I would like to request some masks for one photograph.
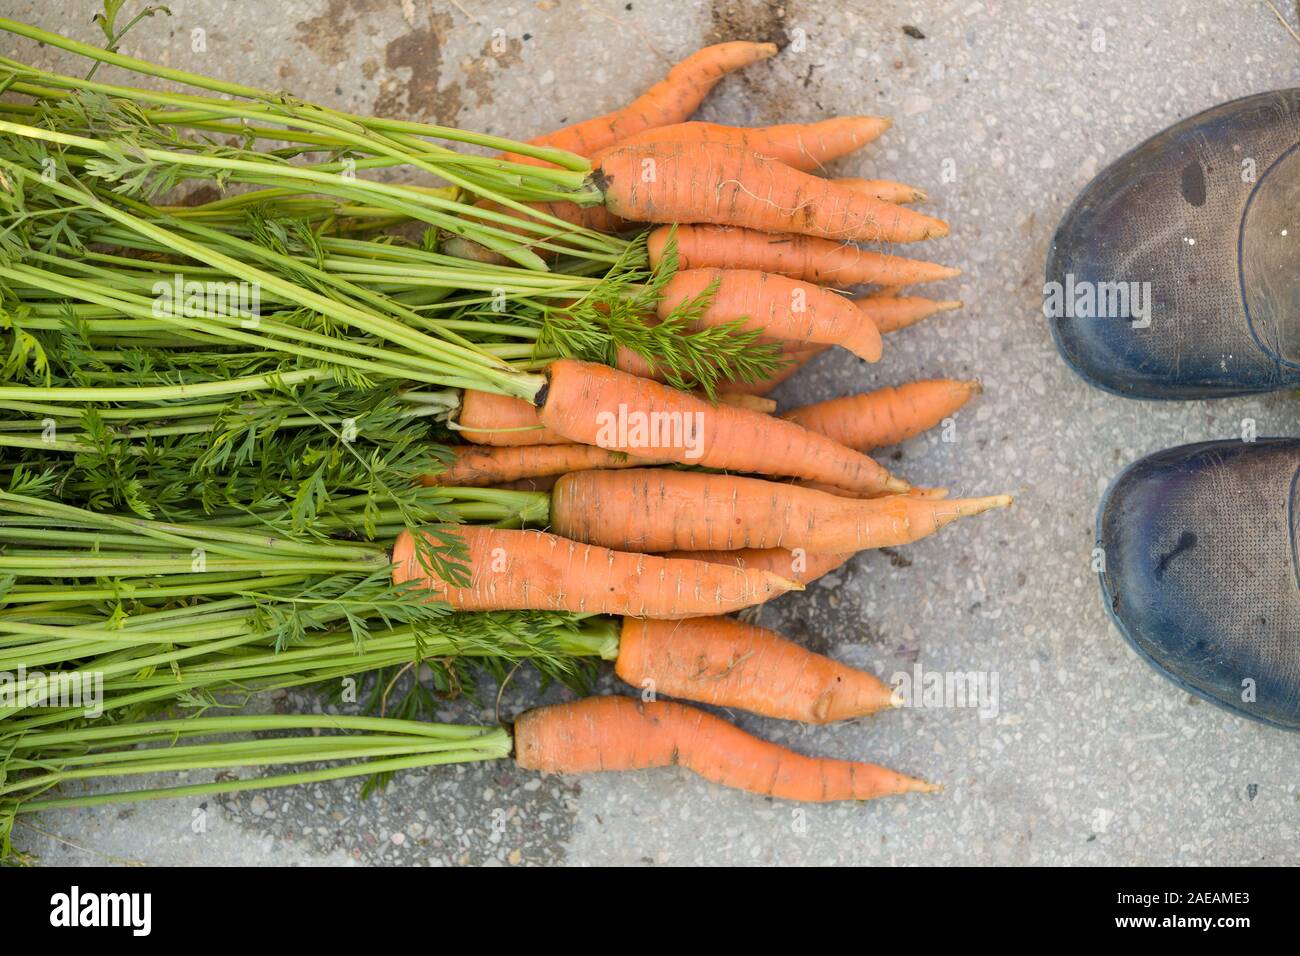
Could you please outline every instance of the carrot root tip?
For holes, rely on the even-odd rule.
[[[959,507],[964,515],[973,515],[996,509],[1010,507],[1013,502],[1012,496],[1005,494],[996,495],[970,499]]]

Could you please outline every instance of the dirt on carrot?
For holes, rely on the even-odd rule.
[[[882,179],[838,178],[832,181],[840,185],[857,190],[886,202],[902,204],[928,201],[928,195],[921,189],[903,183]]]

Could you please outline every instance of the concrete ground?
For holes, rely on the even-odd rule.
[[[764,624],[887,678],[913,669],[998,675],[997,715],[950,707],[910,709],[844,725],[808,729],[736,715],[746,729],[809,752],[874,760],[945,784],[945,792],[860,805],[795,806],[722,790],[675,769],[569,779],[539,778],[504,764],[411,773],[369,801],[349,782],[221,800],[49,815],[15,832],[20,844],[48,863],[517,864],[1287,864],[1300,854],[1300,738],[1237,719],[1174,688],[1136,659],[1107,619],[1090,566],[1095,503],[1108,478],[1137,456],[1178,443],[1240,434],[1242,419],[1254,418],[1260,435],[1297,433],[1294,396],[1164,405],[1130,402],[1086,387],[1059,362],[1041,314],[1043,261],[1054,225],[1077,190],[1110,159],[1167,124],[1229,98],[1300,83],[1300,45],[1257,0],[1039,0],[879,0],[863,3],[552,0],[442,4],[416,0],[169,0],[174,16],[141,24],[124,45],[132,54],[357,110],[374,110],[524,137],[619,106],[662,75],[666,63],[719,38],[770,38],[789,42],[780,56],[722,84],[700,112],[703,119],[742,124],[807,121],[844,113],[889,114],[895,128],[837,172],[900,179],[926,187],[954,234],[926,251],[966,273],[940,292],[968,306],[890,338],[884,361],[870,368],[838,353],[805,370],[780,395],[791,404],[929,376],[982,377],[987,392],[958,416],[952,443],[926,436],[901,446],[890,465],[914,481],[971,493],[1013,492],[1016,508],[972,521],[895,554],[867,553],[814,586],[763,611]],[[90,0],[0,0],[2,14],[92,40]],[[502,712],[515,713],[537,698],[526,680],[508,689]],[[4,39],[0,51],[46,64],[65,59]],[[492,711],[450,703],[446,719],[492,721]]]

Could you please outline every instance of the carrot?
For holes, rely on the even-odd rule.
[[[766,414],[772,414],[776,411],[777,401],[765,398],[761,396],[743,392],[722,392],[717,397],[718,402],[732,407],[750,410]]]
[[[744,41],[731,41],[705,47],[673,66],[666,77],[627,106],[607,114],[569,126],[530,140],[530,144],[568,150],[585,157],[650,128],[681,123],[690,117],[717,83],[726,75],[775,55],[778,50],[776,44]],[[508,154],[509,159],[524,162],[537,161]]]
[[[701,122],[684,122],[669,126],[656,126],[593,151],[572,150],[593,158],[605,149],[646,143],[701,142],[730,145],[753,151],[801,171],[811,171],[874,140],[892,124],[887,118],[863,116],[838,118],[807,125],[791,125],[746,129]],[[627,223],[602,206],[581,206],[571,202],[528,202],[530,207],[575,225],[607,233],[617,233],[629,227]],[[888,180],[839,178],[832,181],[888,203],[896,204],[927,201],[928,196],[918,188]],[[499,204],[484,199],[474,205],[500,212],[512,212]]]
[[[891,689],[874,676],[803,648],[772,631],[725,617],[703,617],[671,622],[626,620],[621,629],[615,673],[632,686],[715,706],[739,708],[765,716],[820,724],[864,716],[891,707]]]
[[[949,489],[942,487],[917,487],[915,486],[905,493],[909,496],[925,500],[942,500],[947,498],[949,494]]]
[[[463,393],[458,423],[459,431],[466,440],[476,444],[503,446],[551,445],[570,444],[568,439],[544,427],[538,418],[536,409],[525,400],[466,388]]]
[[[682,123],[688,119],[715,85],[727,74],[775,55],[777,48],[774,44],[734,41],[710,46],[696,52],[672,68],[667,77],[629,105],[616,111],[533,138],[531,144],[567,150],[587,158],[651,127]],[[528,203],[530,207],[575,225],[610,233],[622,231],[628,225],[603,207],[557,201]],[[445,251],[459,257],[498,264],[505,263],[505,258],[469,240],[453,238],[444,242]],[[528,165],[549,166],[544,160],[511,153],[502,153],[501,158]],[[507,211],[497,203],[481,199],[475,206],[496,211]]]
[[[404,529],[393,546],[393,583],[416,582],[458,610],[537,610],[599,613],[672,619],[725,613],[770,599],[780,593],[801,588],[798,583],[761,570],[746,570],[701,562],[683,561],[589,546],[539,531],[502,530],[479,526],[462,526],[456,530],[468,550],[468,586],[460,587],[432,576],[421,564],[412,534]],[[420,532],[433,541],[430,532]]]
[[[881,179],[837,178],[833,182],[857,190],[886,202],[897,204],[928,201],[928,195],[920,189],[903,183]]]
[[[904,285],[943,280],[960,275],[960,269],[864,250],[853,245],[809,236],[781,235],[725,226],[707,225],[680,225],[674,231],[680,269],[713,268],[753,269],[827,286],[845,288],[857,285],[885,283]],[[665,225],[651,232],[648,241],[650,263],[658,266],[673,228]]]
[[[813,553],[842,553],[909,543],[933,533],[954,520],[1012,504],[1009,496],[940,500],[899,495],[867,500],[842,497],[793,485],[727,475],[659,469],[636,469],[621,471],[591,471],[565,475],[552,491],[551,526],[556,533],[579,541],[625,550],[652,552],[754,548],[802,548]]]
[[[680,143],[706,143],[732,146],[769,157],[795,169],[810,172],[875,140],[893,124],[888,118],[865,116],[836,117],[811,124],[792,124],[752,128],[740,128],[705,122],[687,122],[656,127],[618,141],[617,146]]]
[[[938,313],[961,308],[964,303],[959,300],[936,301],[920,297],[887,294],[862,297],[855,300],[858,307],[871,319],[882,335],[899,330]]]
[[[537,409],[522,399],[466,389],[463,394],[459,425],[459,432],[473,444],[502,447],[570,445],[574,443],[542,425]],[[717,403],[769,414],[776,410],[776,402],[741,391],[720,393],[717,397]],[[648,364],[629,351],[646,369]],[[610,467],[605,464],[591,467]]]
[[[874,499],[882,496],[878,494],[872,494],[857,492],[822,483],[807,481],[796,481],[796,485],[803,488],[808,488],[840,497]],[[949,493],[948,488],[938,487],[920,487],[914,486],[904,493],[911,497],[930,500],[939,500],[947,498]]]
[[[693,395],[601,365],[565,359],[550,364],[548,384],[539,396],[541,424],[572,441],[623,451],[640,458],[659,458],[714,469],[805,478],[860,491],[906,491],[910,485],[894,477],[872,459],[790,422],[749,410],[723,405],[715,406]]]
[[[679,550],[664,552],[664,557],[722,563],[744,568],[766,570],[784,577],[791,578],[806,586],[843,565],[854,556],[854,552],[834,553],[810,553],[802,549],[795,551],[785,548],[744,548],[733,550]],[[919,499],[940,500],[947,497],[947,488],[914,488],[906,494]],[[840,490],[826,485],[818,489],[831,494],[845,494]],[[810,482],[799,487],[813,487]]]
[[[521,768],[551,773],[576,773],[640,769],[681,765],[714,783],[782,799],[815,802],[868,799],[907,792],[934,792],[941,788],[872,764],[805,756],[754,737],[713,715],[671,701],[642,702],[628,697],[598,696],[526,711],[514,724],[516,761]]]
[[[815,285],[786,277],[749,270],[721,269],[690,269],[679,271],[669,280],[657,305],[659,319],[664,320],[677,308],[716,286],[712,300],[699,318],[699,325],[719,325],[742,320],[741,328],[761,333],[759,341],[780,341],[792,349],[809,345],[840,345],[866,361],[873,362],[880,358],[882,349],[880,335],[875,325],[850,299]]]
[[[728,550],[680,550],[665,552],[664,557],[728,564],[741,568],[764,570],[795,580],[805,586],[841,566],[854,556],[852,552],[839,553],[809,553],[801,549],[798,553],[785,548],[752,549]]]
[[[728,380],[719,382],[718,387],[730,394],[742,393],[760,395],[764,395],[791,377],[814,358],[826,352],[831,347],[821,345],[796,351],[786,352],[782,355],[788,364],[766,378],[753,382],[745,382],[737,380]]]
[[[644,466],[644,460],[632,459],[623,453],[580,444],[569,444],[505,447],[454,446],[451,450],[457,458],[443,472],[423,477],[422,483],[427,486],[496,486],[502,483],[585,470]]]
[[[591,180],[603,195],[606,207],[625,220],[659,223],[709,222],[780,233],[792,233],[844,240],[910,242],[948,235],[946,222],[878,199],[851,188],[824,180],[738,147],[697,142],[661,145],[619,146],[600,155]]]
[[[887,387],[867,393],[843,397],[794,409],[783,414],[783,418],[793,421],[849,447],[866,452],[878,447],[893,445],[913,437],[938,424],[961,408],[970,397],[983,389],[978,381],[941,380],[916,381],[893,388]]]
[[[719,380],[718,385],[718,402],[745,407],[756,407],[743,400],[745,396],[762,396],[795,373],[808,361],[827,350],[831,346],[815,346],[810,348],[784,352],[783,359],[786,364],[767,378],[751,382],[735,379]],[[618,346],[615,367],[622,371],[641,377],[663,382],[667,378],[659,367],[652,364],[641,355],[622,346]],[[768,411],[766,404],[758,410]],[[776,407],[773,401],[772,410]]]
[[[500,490],[516,490],[530,492],[550,492],[561,475],[551,475],[520,479],[513,481],[499,483],[493,486]]]
[[[661,382],[665,380],[664,374],[660,371],[658,367],[639,353],[622,345],[616,347],[616,355],[615,366],[620,370],[638,377],[649,378]]]
[[[580,206],[576,203],[564,201],[532,202],[525,204],[543,214],[550,214],[574,225],[608,233],[616,233],[628,228],[625,223],[603,206]],[[490,200],[480,199],[475,203],[475,207],[528,219],[532,218]],[[534,235],[514,226],[503,224],[494,224],[503,229],[517,233],[531,239]]]

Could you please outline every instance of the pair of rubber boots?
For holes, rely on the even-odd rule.
[[[1077,374],[1099,388],[1127,397],[1155,400],[1203,399],[1300,388],[1300,89],[1251,96],[1208,110],[1154,136],[1105,169],[1081,193],[1058,226],[1047,262],[1044,310],[1061,355]],[[1257,438],[1244,436],[1168,449],[1133,463],[1112,481],[1098,508],[1096,558],[1104,600],[1120,631],[1145,660],[1182,688],[1242,715],[1285,729],[1300,730],[1300,438]]]

